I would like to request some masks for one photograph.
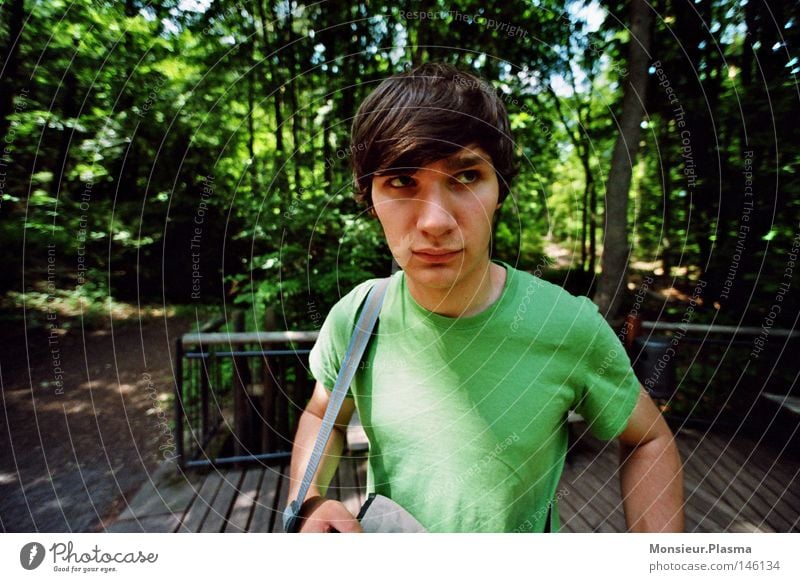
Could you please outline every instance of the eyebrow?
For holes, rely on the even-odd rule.
[[[466,154],[461,156],[448,158],[445,159],[445,166],[448,171],[455,171],[488,162],[480,156],[473,154]],[[411,174],[415,173],[418,168],[406,167],[399,167],[395,168],[388,168],[374,173],[375,176],[397,175],[405,172]]]
[[[468,154],[454,158],[448,158],[445,162],[446,167],[450,170],[457,170],[483,163],[487,160],[477,155],[472,154]]]

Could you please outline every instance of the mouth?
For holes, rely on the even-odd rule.
[[[432,263],[445,263],[457,257],[461,254],[462,250],[437,249],[429,248],[413,251],[412,254],[417,258],[425,262]]]

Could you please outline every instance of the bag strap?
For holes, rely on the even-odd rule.
[[[328,403],[316,441],[296,499],[288,504],[283,514],[284,532],[294,533],[299,530],[300,523],[299,514],[333,429],[335,421],[340,411],[353,377],[360,362],[377,320],[390,278],[385,278],[377,281],[369,293],[352,335]]]

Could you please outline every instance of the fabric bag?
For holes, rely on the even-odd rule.
[[[289,503],[283,513],[283,524],[285,533],[295,533],[299,531],[302,521],[300,512],[328,441],[350,384],[362,357],[377,320],[389,281],[387,277],[378,281],[370,291],[358,320],[336,381],[307,467],[296,499]],[[366,533],[394,533],[407,532],[411,533],[426,532],[425,528],[406,510],[400,505],[383,495],[371,494],[359,513],[358,519]]]
[[[424,533],[428,531],[406,509],[388,497],[379,494],[371,493],[362,507],[357,518],[360,522],[365,533]]]

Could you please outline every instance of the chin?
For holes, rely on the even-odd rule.
[[[431,288],[448,289],[454,286],[465,275],[462,265],[426,265],[415,265],[411,266],[407,265],[404,269],[406,276],[420,284]]]

